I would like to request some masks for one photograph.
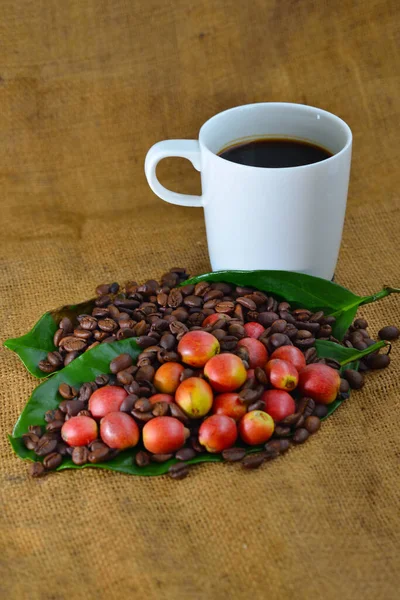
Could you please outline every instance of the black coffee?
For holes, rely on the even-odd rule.
[[[324,160],[332,156],[331,152],[317,145],[304,141],[292,139],[278,138],[267,138],[256,140],[241,144],[235,145],[220,152],[219,156],[229,161],[243,165],[270,168],[277,168],[301,166],[316,163]]]

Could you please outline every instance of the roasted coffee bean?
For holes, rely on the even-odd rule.
[[[251,294],[254,290],[252,289],[254,288],[242,286],[237,286],[236,289],[236,293],[238,297],[243,296]]]
[[[363,375],[357,371],[352,369],[347,369],[343,371],[342,375],[344,379],[346,379],[352,389],[361,389],[365,383]]]
[[[316,404],[314,409],[313,414],[321,419],[325,417],[328,413],[328,406],[323,404]]]
[[[140,467],[148,466],[150,463],[150,456],[147,452],[143,451],[138,451],[135,456],[134,460],[136,465]]]
[[[108,336],[109,335],[105,332],[99,330],[95,330],[93,333],[93,336],[95,340],[101,342],[105,340]]]
[[[206,450],[205,449],[200,443],[197,436],[196,435],[189,437],[189,442],[191,446],[196,452],[197,453],[202,453]]]
[[[285,437],[289,435],[291,431],[289,426],[287,426],[277,425],[275,428],[275,434],[278,436]]]
[[[327,365],[336,370],[340,370],[341,366],[340,362],[332,358],[327,357],[326,359],[325,357],[325,361]]]
[[[255,402],[259,399],[259,394],[257,390],[248,388],[246,389],[242,389],[239,393],[239,397],[245,402],[250,405]]]
[[[279,314],[280,319],[286,320],[285,321],[289,324],[294,325],[296,321],[295,317],[292,316],[289,312],[285,311],[281,311]]]
[[[54,451],[57,445],[57,441],[56,439],[52,439],[48,437],[42,436],[44,437],[40,438],[36,445],[35,452],[38,456],[44,456],[49,454]]]
[[[105,332],[110,333],[114,331],[118,328],[118,324],[112,318],[108,317],[104,319],[99,319],[98,324],[99,329]]]
[[[99,438],[89,443],[88,448],[91,451],[93,451],[99,448],[108,448],[108,446]]]
[[[161,338],[160,340],[160,344],[159,345],[164,349],[168,351],[169,351],[173,350],[176,346],[176,340],[174,336],[170,333],[164,333]]]
[[[234,350],[235,350],[238,341],[236,337],[227,335],[220,342],[220,346],[221,350],[230,352]]]
[[[268,378],[264,369],[260,368],[261,367],[256,367],[255,370],[255,377],[257,381],[261,384],[265,386],[268,384]]]
[[[193,369],[187,368],[182,371],[182,372],[180,376],[180,382],[184,381],[184,380],[195,376],[195,372]]]
[[[353,347],[361,351],[367,348],[368,346],[364,341],[363,339],[362,341],[358,341],[354,342],[353,340]]]
[[[67,450],[67,445],[63,442],[58,442],[56,448],[56,452],[58,453],[62,456],[66,456],[68,455]]]
[[[342,378],[341,377],[341,381],[339,391],[341,393],[345,393],[349,392],[350,388],[350,384],[349,383],[346,379]]]
[[[312,347],[305,350],[304,354],[305,358],[307,364],[311,364],[318,358],[316,348]]]
[[[152,404],[148,398],[139,398],[135,403],[134,407],[136,408],[134,409],[143,413],[149,412],[152,408]]]
[[[320,419],[316,416],[308,416],[305,421],[304,425],[306,429],[310,434],[314,434],[315,433],[320,429],[321,423]]]
[[[203,301],[201,297],[194,295],[190,295],[185,298],[184,297],[183,303],[184,305],[190,308],[201,308],[203,304]]]
[[[314,336],[318,333],[321,328],[320,324],[315,322],[311,323],[309,322],[305,322],[295,321],[294,326],[299,330],[303,330],[310,331]]]
[[[56,420],[63,421],[64,419],[63,411],[59,409],[52,409],[54,410],[49,410],[45,412],[44,418],[47,424],[48,423],[49,423]]]
[[[255,469],[260,467],[265,460],[266,457],[264,453],[260,453],[258,454],[252,454],[245,456],[243,460],[242,459],[242,464],[243,468],[248,469]]]
[[[156,402],[152,407],[152,413],[155,417],[160,416],[166,416],[169,412],[169,403],[165,402]]]
[[[58,327],[63,330],[66,334],[70,333],[73,329],[73,325],[71,320],[69,317],[65,317],[60,320]]]
[[[92,418],[92,415],[90,411],[88,410],[82,410],[76,415],[79,416],[86,416]]]
[[[279,319],[279,315],[278,314],[274,312],[269,311],[267,312],[261,312],[258,317],[258,321],[262,326],[266,328],[270,327],[273,323]]]
[[[39,436],[32,432],[27,433],[22,435],[22,440],[25,446],[28,450],[35,450],[36,446],[39,441]]]
[[[203,281],[196,284],[194,290],[194,294],[198,296],[204,296],[211,288],[210,289],[210,284],[207,282]]]
[[[227,332],[222,329],[213,329],[211,332],[214,337],[219,341],[221,341],[227,334]]]
[[[255,311],[257,307],[256,303],[248,297],[243,297],[243,296],[237,298],[236,302],[245,308],[251,311]]]
[[[237,339],[241,339],[245,337],[246,333],[244,328],[241,324],[237,323],[233,323],[233,324],[228,325],[228,334],[237,338]],[[212,333],[215,335],[215,332]]]
[[[58,391],[61,396],[65,399],[69,400],[72,399],[77,396],[78,392],[75,388],[65,383],[61,383],[59,386]]]
[[[61,347],[69,353],[72,352],[79,352],[84,350],[88,346],[85,340],[70,335],[63,338],[60,343],[60,347]]]
[[[268,339],[268,341],[267,346],[271,354],[275,349],[276,349],[282,346],[287,345],[293,345],[288,337],[288,336],[282,333],[273,333]]]
[[[141,412],[136,409],[131,410],[131,415],[139,421],[143,423],[145,423],[149,421],[154,418],[154,415],[150,412]]]
[[[109,448],[105,446],[106,447],[98,447],[95,449],[89,452],[87,459],[90,463],[96,463],[103,462],[109,459],[110,457],[110,450]]]
[[[119,284],[117,282],[113,282],[110,286],[109,288],[109,292],[112,294],[117,294],[120,288]]]
[[[285,301],[278,303],[278,311],[289,311],[291,307],[289,303]]]
[[[233,316],[241,322],[243,322],[244,319],[243,308],[240,304],[236,304],[235,307],[234,311]]]
[[[311,337],[311,338],[299,340],[295,340],[294,343],[295,346],[302,350],[308,349],[309,348],[313,346],[315,342],[315,338],[313,337]]]
[[[265,403],[261,400],[257,400],[248,406],[248,412],[255,411],[253,410],[264,411],[265,409]]]
[[[179,321],[174,321],[169,324],[169,328],[172,334],[176,336],[185,334],[189,331],[187,326],[183,323]]]
[[[139,394],[138,392],[139,397],[144,397],[148,398],[158,392],[151,382],[145,381],[141,381],[139,387]]]
[[[385,340],[390,341],[395,340],[399,338],[400,332],[399,328],[395,326],[386,326],[379,330],[378,335],[381,340]]]
[[[31,476],[36,478],[37,477],[44,475],[45,471],[43,464],[40,462],[33,462],[29,467],[28,471],[30,475]]]
[[[169,294],[167,302],[168,306],[174,309],[175,309],[181,305],[183,301],[183,296],[179,289],[172,289],[170,293]]]
[[[297,429],[303,427],[305,422],[305,418],[304,413],[302,416],[301,414],[298,420],[295,424],[295,429]]]
[[[296,429],[292,439],[295,444],[301,444],[305,442],[309,437],[310,435],[309,431],[305,428],[300,428]]]
[[[138,383],[134,381],[128,386],[124,386],[125,391],[129,394],[138,395],[139,395],[140,389],[140,387]]]
[[[154,377],[155,373],[155,369],[151,366],[149,365],[147,366],[143,366],[139,368],[135,375],[135,377],[136,381],[140,382],[141,381],[152,381]]]
[[[190,283],[187,284],[189,285],[184,285],[180,288],[179,288],[184,296],[189,296],[192,294],[194,294],[194,285]]]
[[[46,373],[50,373],[54,372],[57,368],[57,367],[53,365],[47,360],[40,360],[38,366],[41,371]]]
[[[130,384],[133,382],[134,378],[133,374],[131,373],[127,370],[122,370],[124,371],[119,371],[117,374],[117,381],[121,384],[125,386]]]
[[[94,316],[84,315],[80,320],[79,318],[80,327],[81,329],[91,331],[95,330],[97,327],[97,320]]]
[[[47,355],[47,361],[52,365],[57,368],[61,367],[63,364],[64,359],[63,358],[59,352],[55,351],[56,352],[49,352]]]
[[[190,460],[196,456],[196,451],[192,449],[194,448],[185,447],[187,448],[182,448],[175,453],[175,458],[179,460],[180,461],[185,461]]]
[[[386,354],[372,354],[365,358],[368,369],[370,369],[374,370],[386,368],[390,363],[390,357]]]
[[[141,319],[133,328],[133,330],[136,336],[140,337],[145,336],[149,328],[148,325],[144,319]],[[141,347],[146,347],[142,345],[141,345]]]
[[[160,350],[157,355],[157,360],[162,364],[166,362],[179,362],[179,356],[177,352],[172,351]]]
[[[277,440],[272,440],[268,442],[265,444],[265,449],[268,457],[268,452],[272,452],[277,450],[279,453],[283,453],[287,451],[291,446],[291,443],[289,439],[275,439]]]
[[[166,462],[172,458],[173,458],[173,454],[167,453],[163,454],[152,454],[151,456],[151,460],[154,462],[158,463],[162,463]]]
[[[100,316],[103,317],[109,316],[113,319],[117,321],[121,316],[122,313],[120,311],[115,305],[111,304],[107,307],[108,313]]]
[[[319,330],[318,333],[318,337],[329,337],[332,333],[332,327],[329,325],[322,325]]]
[[[108,294],[110,291],[110,285],[108,284],[101,284],[97,286],[95,292],[98,296],[102,296]]]
[[[96,318],[101,318],[105,317],[109,315],[109,307],[94,307],[92,311],[92,316]]]
[[[72,455],[72,459],[73,463],[79,466],[86,464],[88,461],[89,453],[89,449],[84,446],[80,446],[82,447],[75,447],[73,450]]]
[[[296,425],[301,417],[302,417],[302,413],[300,412],[296,412],[286,417],[281,421],[280,422],[281,425],[290,427]]]
[[[84,403],[80,400],[70,400],[66,402],[66,411],[69,416],[77,416],[80,411],[84,410]]]
[[[234,447],[232,448],[226,449],[222,451],[222,456],[225,461],[230,462],[238,462],[242,460],[246,455],[246,450],[243,448],[238,447]]]
[[[184,479],[189,473],[189,469],[185,462],[181,462],[173,465],[169,468],[168,472],[171,478],[178,480]]]
[[[318,311],[310,316],[309,321],[310,322],[318,322],[318,323],[322,320],[324,316],[324,312],[322,311]]]
[[[357,329],[366,329],[368,326],[368,322],[363,318],[358,318],[354,321],[353,326]]]
[[[46,470],[54,470],[59,466],[61,465],[63,458],[61,454],[57,452],[53,452],[47,455],[46,455],[43,461],[43,465]]]
[[[224,294],[222,290],[215,289],[211,289],[204,294],[203,298],[204,302],[207,302],[211,300],[218,300],[224,297]]]
[[[233,302],[229,301],[221,301],[217,303],[215,307],[215,311],[218,313],[225,314],[231,314],[233,313],[235,308],[235,304]]]
[[[349,348],[353,348],[353,344],[348,340],[345,340],[344,342],[344,346]]]
[[[170,403],[169,406],[169,410],[172,416],[176,418],[182,422],[182,423],[186,424],[190,423],[188,418],[185,414],[180,408],[179,406],[174,403]]]
[[[49,432],[57,432],[61,431],[61,429],[64,423],[64,417],[63,420],[54,420],[48,423],[46,427],[46,431]]]
[[[287,323],[284,319],[279,319],[277,320],[271,324],[270,330],[270,334],[282,333],[286,330]]]
[[[300,329],[300,330],[297,331],[297,335],[296,336],[297,340],[301,340],[308,339],[313,337],[313,334],[309,331]]]
[[[79,400],[83,402],[87,402],[89,399],[93,391],[90,383],[84,383],[81,387],[79,391]]]
[[[139,399],[137,395],[128,395],[123,401],[121,405],[119,410],[122,412],[131,413],[137,400]]]
[[[42,428],[40,425],[30,425],[28,428],[29,433],[31,433],[39,437],[41,437],[42,433],[43,433]]]
[[[68,400],[64,400],[59,403],[58,409],[65,414],[67,413],[67,404]]]
[[[289,338],[290,342],[291,346],[292,344],[292,340],[294,340],[297,336],[298,330],[295,325],[288,323],[288,324],[285,330],[285,335]]]
[[[58,347],[62,338],[66,336],[67,334],[63,329],[59,328],[55,333],[53,338],[53,342],[56,347]]]
[[[299,406],[301,402],[302,407],[301,412],[303,417],[306,418],[312,414],[313,414],[315,407],[315,401],[311,398],[302,398],[300,401]]]
[[[100,387],[107,385],[109,382],[110,377],[106,374],[101,374],[103,375],[98,375],[95,379],[95,383]]]
[[[157,295],[157,302],[161,307],[165,307],[167,304],[168,299],[168,295],[166,293],[162,292],[158,294]]]
[[[140,302],[138,300],[130,298],[129,299],[125,298],[123,298],[120,294],[119,296],[115,298],[113,303],[118,308],[122,308],[125,310],[133,310],[135,309],[139,306]]]
[[[139,336],[136,341],[137,343],[141,349],[145,349],[153,345],[154,345],[154,337],[150,336]]]

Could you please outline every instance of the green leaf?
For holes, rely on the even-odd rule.
[[[34,376],[38,378],[44,378],[49,376],[40,370],[38,366],[39,362],[46,358],[48,352],[56,350],[53,340],[59,321],[64,317],[68,317],[73,320],[80,314],[91,313],[94,305],[94,300],[89,300],[76,305],[67,305],[53,311],[45,313],[28,333],[22,336],[15,338],[11,338],[5,341],[4,345],[18,355],[29,372]]]
[[[185,281],[182,285],[195,284],[201,281],[221,281],[243,286],[250,286],[269,293],[289,302],[298,307],[304,307],[314,311],[321,310],[337,318],[337,322],[333,328],[333,334],[337,339],[342,339],[345,332],[351,324],[356,313],[358,306],[378,300],[392,293],[400,293],[400,288],[385,287],[381,292],[368,296],[359,296],[347,289],[331,281],[305,274],[286,271],[272,271],[260,270],[258,271],[219,271],[198,276]]]
[[[45,425],[44,414],[47,410],[56,409],[62,397],[58,393],[58,387],[61,382],[65,382],[73,386],[79,386],[88,381],[93,381],[97,375],[110,372],[109,365],[112,359],[121,353],[128,352],[135,361],[141,351],[134,339],[132,338],[110,344],[103,344],[82,355],[61,371],[46,380],[35,389],[25,408],[17,422],[12,435],[9,439],[14,452],[21,458],[33,461],[38,459],[33,452],[26,449],[22,441],[22,435],[28,431],[29,425]],[[176,459],[160,464],[153,463],[145,467],[137,467],[133,459],[138,449],[124,451],[111,461],[105,463],[89,464],[78,466],[74,464],[70,458],[65,459],[57,470],[88,468],[99,468],[122,472],[130,475],[155,476],[167,473],[170,466],[175,463]],[[358,368],[358,360],[363,356],[384,346],[386,342],[380,342],[363,351],[343,347],[335,343],[317,340],[316,344],[318,356],[334,358],[344,365],[353,360],[351,368]],[[222,456],[204,453],[191,460],[187,464],[193,464],[205,462],[222,462]],[[329,417],[341,404],[343,400],[338,400],[329,405]],[[262,446],[247,448],[247,453],[253,453],[262,450]]]

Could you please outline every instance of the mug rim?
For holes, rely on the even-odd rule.
[[[216,158],[226,163],[230,163],[232,166],[244,169],[254,169],[266,171],[286,171],[295,169],[316,168],[327,163],[342,155],[351,148],[353,136],[352,131],[348,124],[342,119],[333,113],[317,107],[299,103],[281,102],[259,102],[255,103],[245,104],[229,108],[214,115],[207,120],[201,127],[199,133],[199,141],[201,148]],[[263,167],[250,165],[246,165],[229,161],[210,149],[204,139],[205,135],[205,128],[209,127],[211,123],[227,113],[239,112],[243,109],[250,109],[263,106],[278,107],[291,107],[296,109],[325,115],[328,118],[336,122],[346,134],[346,142],[342,149],[331,156],[321,161],[304,165],[300,165],[287,167]]]

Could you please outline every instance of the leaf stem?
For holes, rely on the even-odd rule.
[[[352,356],[346,359],[347,360],[340,361],[341,367],[356,360],[358,360],[384,347],[389,346],[389,347],[392,345],[388,342],[384,341],[380,341],[370,346],[364,350],[358,351]],[[389,350],[390,353],[390,348]]]
[[[389,286],[385,286],[381,291],[369,296],[364,296],[360,304],[361,305],[362,305],[374,302],[383,298],[393,293],[400,293],[400,288],[394,288]]]

